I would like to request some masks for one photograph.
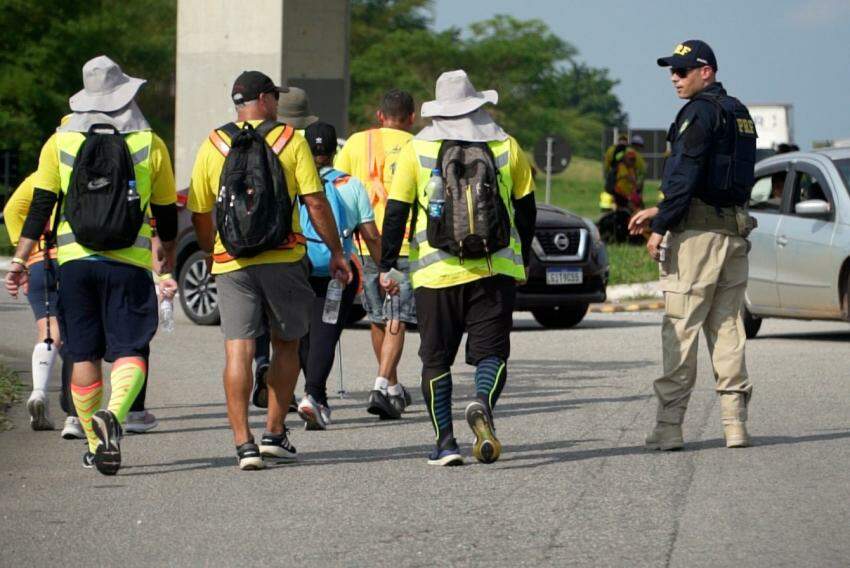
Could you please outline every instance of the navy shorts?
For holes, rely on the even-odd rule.
[[[56,278],[58,274],[58,265],[55,260],[51,260],[51,270],[45,270],[45,264],[43,260],[34,264],[29,267],[29,284],[27,296],[36,321],[47,317],[48,313],[48,309],[45,303],[45,289],[48,293],[49,307],[49,313],[51,317],[56,317],[58,312],[57,306],[58,300],[58,296],[56,284]]]
[[[102,359],[111,362],[119,358],[133,356],[145,357],[149,351],[149,344],[158,327],[158,308],[154,285],[150,271],[124,263],[102,260],[81,259],[65,263],[60,266],[59,309],[61,330],[66,353],[74,362],[91,361]]]

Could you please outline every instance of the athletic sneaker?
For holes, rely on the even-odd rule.
[[[264,409],[268,407],[268,389],[266,379],[266,377],[269,367],[268,363],[257,367],[255,374],[255,378],[252,397],[252,402],[255,407]]]
[[[251,441],[236,447],[237,455],[237,464],[241,470],[258,470],[263,469],[265,465],[258,447],[253,441],[253,438]]]
[[[275,458],[280,462],[292,462],[296,460],[297,456],[296,448],[289,442],[288,437],[289,428],[285,428],[283,434],[278,434],[264,433],[261,439],[259,447],[262,456]]]
[[[393,407],[397,410],[399,414],[403,413],[412,403],[412,398],[408,390],[404,386],[398,383],[402,390],[402,395],[396,395],[388,394],[388,398]]]
[[[33,390],[27,402],[27,407],[30,417],[30,423],[32,430],[41,431],[54,430],[54,425],[50,420],[48,414],[48,405],[46,396],[43,390]]]
[[[388,395],[379,389],[375,389],[370,392],[367,410],[368,413],[379,416],[380,419],[400,419],[401,413],[390,401]]]
[[[320,413],[326,425],[331,424],[331,417],[332,411],[330,407],[325,404],[320,403],[319,407]]]
[[[479,462],[487,464],[495,462],[499,458],[501,451],[501,444],[496,437],[491,415],[483,403],[479,401],[475,401],[466,406],[465,417],[475,436],[475,441],[473,447],[473,455]]]
[[[155,416],[147,410],[141,411],[132,411],[128,413],[124,426],[124,431],[134,433],[144,433],[157,427],[158,426],[158,422]]]
[[[94,465],[95,454],[88,451],[86,451],[83,456],[82,463],[83,468],[88,469],[93,469]]]
[[[94,463],[99,472],[105,475],[115,475],[120,468],[121,462],[121,452],[120,448],[121,428],[118,420],[114,413],[108,410],[99,410],[92,416],[92,426],[95,434],[100,440],[95,452]]]
[[[68,416],[65,420],[61,435],[62,438],[67,440],[76,439],[84,439],[85,435],[78,417],[74,416]]]
[[[305,421],[305,430],[326,430],[326,424],[319,405],[311,395],[305,395],[302,399],[297,408],[298,415]]]
[[[463,465],[464,461],[459,451],[456,441],[453,439],[443,448],[437,447],[429,456],[428,465],[445,466],[456,466]]]

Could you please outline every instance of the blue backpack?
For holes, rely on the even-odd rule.
[[[336,182],[345,182],[349,176],[335,169],[330,169],[322,175],[326,197],[330,205],[337,227],[339,231],[345,257],[349,257],[353,249],[351,233],[348,229],[347,217],[342,199],[336,186]],[[310,219],[306,205],[301,201],[299,212],[303,235],[307,241],[307,250],[312,269],[310,276],[329,277],[328,265],[331,257],[330,250],[318,234]]]

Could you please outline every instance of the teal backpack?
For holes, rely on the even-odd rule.
[[[329,169],[321,176],[324,183],[325,195],[330,205],[339,233],[340,240],[343,246],[343,251],[346,258],[350,257],[353,247],[351,231],[347,229],[348,224],[345,208],[337,186],[346,182],[350,177],[346,174],[334,169]],[[330,250],[318,234],[310,219],[306,205],[302,201],[300,205],[300,220],[303,234],[307,242],[307,251],[311,267],[311,276],[322,277],[329,277],[328,265],[331,257]]]

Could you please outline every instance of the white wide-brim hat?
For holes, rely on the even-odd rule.
[[[108,57],[102,55],[89,60],[83,67],[83,80],[84,88],[72,96],[69,100],[69,106],[73,112],[112,112],[126,107],[134,98],[146,80],[132,77],[125,74],[118,65]]]
[[[436,83],[436,100],[423,103],[421,110],[421,117],[455,117],[468,114],[489,103],[498,104],[498,93],[494,90],[476,91],[464,70],[456,70],[442,73]]]

